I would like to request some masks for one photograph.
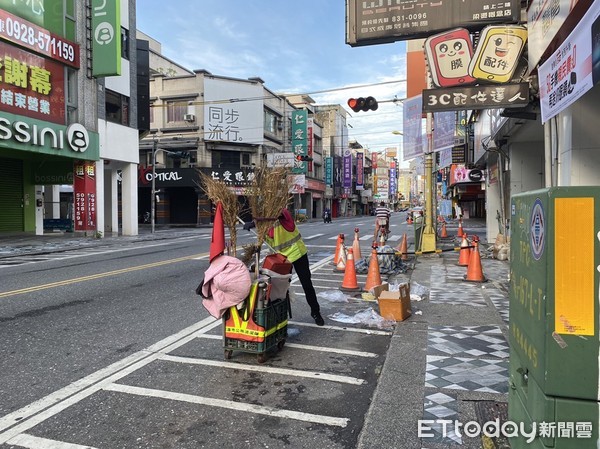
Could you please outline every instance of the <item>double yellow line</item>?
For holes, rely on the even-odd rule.
[[[103,278],[117,275],[161,266],[207,256],[207,254],[197,254],[189,256],[157,262],[142,265],[134,267],[126,268],[77,278],[64,280],[36,286],[29,287],[21,289],[4,292],[0,292],[0,298],[29,293],[51,288],[69,285]]]

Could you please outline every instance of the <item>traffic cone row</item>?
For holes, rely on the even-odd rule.
[[[467,236],[466,232],[462,237],[462,241],[460,247],[458,266],[468,266],[469,264],[471,250]]]
[[[395,249],[396,252],[400,253],[401,257],[401,260],[406,260],[408,259],[407,252],[407,236],[404,232],[401,242]]]
[[[370,261],[368,269],[367,279],[364,288],[365,291],[367,291],[374,287],[379,285],[382,283],[380,273],[377,251],[374,246],[372,249]]]
[[[474,235],[473,240],[473,248],[471,249],[467,271],[467,273],[464,277],[464,280],[470,282],[486,282],[487,280],[483,274],[479,251],[478,244],[478,237]]]
[[[347,261],[344,274],[344,278],[341,287],[341,291],[356,291],[360,290],[357,282],[357,278],[355,266],[354,262],[353,249],[349,248],[348,250]]]
[[[341,249],[344,243],[344,238],[345,240],[344,234],[339,234],[337,239],[336,248],[334,255],[333,264],[337,266],[339,260]]]
[[[448,238],[448,235],[446,227],[446,222],[444,221],[442,221],[442,226],[440,234],[440,238]]]
[[[358,260],[362,259],[360,248],[359,239],[359,228],[355,228],[354,230],[355,234],[352,248],[353,250],[353,256]]]
[[[457,233],[457,237],[462,238],[462,237],[464,233],[462,225],[462,219],[459,219],[459,225]]]

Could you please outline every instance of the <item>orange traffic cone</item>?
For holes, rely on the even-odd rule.
[[[399,249],[400,254],[401,252],[401,260],[406,260],[408,259],[407,252],[407,236],[405,232],[403,235],[403,236]]]
[[[464,277],[464,281],[475,282],[486,282],[487,280],[483,274],[479,251],[478,246],[478,240],[476,235],[473,239],[473,244],[474,246],[471,252],[470,257],[467,273]]]
[[[345,271],[344,278],[340,289],[344,291],[356,291],[361,289],[358,286],[356,273],[352,248],[348,248],[347,261]]]
[[[464,233],[462,225],[462,219],[459,219],[459,225],[457,233],[457,237],[462,237]]]
[[[470,254],[471,253],[467,235],[465,232],[462,237],[462,241],[460,247],[458,266],[469,266]]]
[[[335,267],[333,271],[338,272],[345,272],[345,269],[347,261],[347,257],[346,253],[347,251],[345,245],[342,243],[338,260],[338,262]]]
[[[377,252],[375,248],[373,248],[368,269],[367,279],[364,288],[365,292],[376,286],[381,285],[382,281],[381,278]]]
[[[344,242],[344,234],[339,234],[337,240],[335,253],[334,255],[333,264],[336,265],[338,264],[340,255],[340,249]]]
[[[440,238],[447,238],[448,236],[446,227],[446,223],[444,220],[442,226],[440,236]]]
[[[359,228],[355,228],[354,230],[355,234],[353,243],[352,247],[353,251],[353,254],[356,260],[358,260],[362,259],[360,248],[359,239]]]

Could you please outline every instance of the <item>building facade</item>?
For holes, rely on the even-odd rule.
[[[90,5],[72,0],[57,0],[46,2],[44,9],[37,2],[1,0],[0,12],[5,26],[0,34],[0,45],[2,49],[0,115],[0,210],[0,233],[42,233],[46,231],[79,231],[100,236],[107,232],[117,232],[121,226],[123,234],[133,235],[137,234],[137,222],[132,215],[137,203],[137,191],[131,189],[137,178],[137,141],[138,137],[136,96],[137,74],[135,38],[129,40],[129,30],[135,30],[135,0],[125,1],[119,5],[93,1]],[[31,39],[18,39],[17,28],[25,31]]]

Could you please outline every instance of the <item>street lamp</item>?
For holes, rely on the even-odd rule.
[[[151,189],[151,233],[155,232],[156,206],[156,194],[155,183],[156,173],[155,169],[156,163],[156,156],[158,152],[162,151],[166,153],[174,154],[173,152],[163,149],[157,147],[157,141],[158,140],[154,139],[153,144],[152,172]]]

